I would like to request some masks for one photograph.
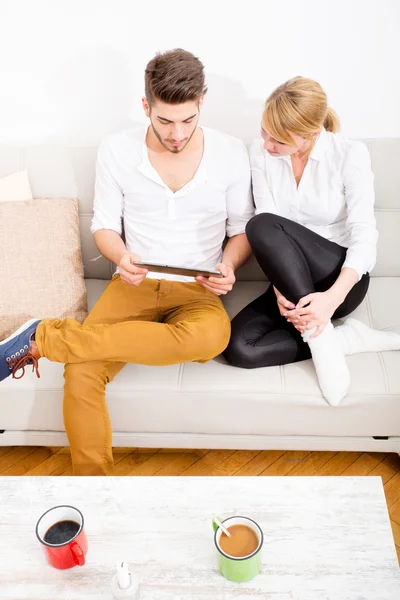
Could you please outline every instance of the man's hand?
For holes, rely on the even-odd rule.
[[[317,337],[323,330],[335,311],[339,304],[338,303],[336,297],[328,291],[324,292],[318,292],[312,293],[300,299],[295,309],[290,311],[288,320],[293,323],[298,330],[301,331],[317,328],[315,333],[309,339]]]
[[[135,254],[127,252],[122,257],[118,265],[120,277],[123,282],[128,285],[139,286],[146,277],[148,270],[137,266],[133,265],[131,261],[141,261],[141,257]]]
[[[231,265],[227,265],[223,263],[219,263],[216,267],[216,270],[220,271],[223,275],[222,278],[198,276],[195,278],[197,282],[205,288],[217,295],[224,295],[231,291],[236,280],[233,269]]]

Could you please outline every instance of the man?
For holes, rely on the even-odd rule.
[[[64,421],[70,444],[74,475],[108,475],[113,473],[112,431],[105,399],[105,388],[127,362],[150,365],[164,365],[190,361],[206,362],[222,352],[229,342],[230,320],[219,297],[231,290],[235,280],[235,271],[251,254],[245,234],[245,225],[253,214],[248,155],[242,142],[213,130],[199,127],[200,113],[206,91],[203,64],[189,52],[178,49],[154,56],[145,69],[145,96],[141,102],[151,125],[110,135],[100,146],[98,153],[92,232],[101,254],[117,265],[117,271],[83,325],[72,319],[31,320],[0,345],[0,380],[32,363],[38,375],[38,358],[65,363]],[[131,263],[139,260],[221,271],[223,278],[187,277],[150,272]],[[229,239],[222,253],[222,247],[226,234]],[[122,221],[126,240],[122,239]]]

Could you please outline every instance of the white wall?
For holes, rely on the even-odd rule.
[[[156,51],[182,46],[196,54],[205,64],[209,86],[209,91],[203,113],[203,123],[239,136],[247,143],[258,133],[263,100],[276,86],[291,77],[299,74],[319,80],[326,90],[330,103],[340,115],[344,134],[355,137],[400,137],[400,0],[272,0],[199,0],[57,0],[0,0],[0,143],[28,144],[58,141],[78,145],[94,145],[106,134],[145,120],[142,112],[143,72],[146,64]]]

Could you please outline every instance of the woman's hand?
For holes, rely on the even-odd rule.
[[[277,299],[278,308],[281,315],[282,316],[286,317],[287,313],[288,315],[288,310],[291,310],[296,308],[295,304],[294,304],[288,300],[274,287],[274,291],[276,295]]]
[[[288,320],[301,332],[311,329],[316,328],[315,332],[309,339],[317,337],[321,333],[339,305],[336,296],[328,290],[325,292],[318,292],[312,293],[300,299],[295,309],[288,314],[282,316],[289,316]]]

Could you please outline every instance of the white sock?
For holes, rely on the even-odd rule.
[[[341,347],[345,355],[349,355],[366,352],[374,352],[396,350],[400,350],[400,336],[395,327],[393,331],[381,331],[373,329],[353,318],[347,318],[343,324],[338,326],[334,329]]]
[[[350,374],[348,369],[343,351],[339,342],[339,336],[336,335],[331,321],[329,321],[322,333],[315,338],[309,339],[316,329],[308,330],[302,334],[303,340],[309,345],[319,384],[323,395],[329,404],[333,406],[337,406],[346,394],[350,384]]]

